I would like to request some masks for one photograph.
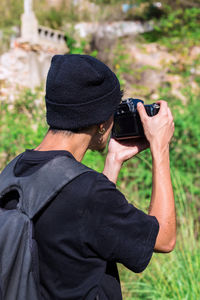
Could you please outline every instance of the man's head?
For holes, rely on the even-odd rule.
[[[106,138],[112,127],[113,121],[113,116],[120,101],[122,96],[119,82],[116,76],[105,64],[91,56],[85,55],[77,55],[55,55],[52,60],[50,68],[48,73],[46,87],[46,94],[47,122],[50,127],[51,134],[59,134],[70,135],[74,133],[91,132],[92,128],[96,128],[99,133],[97,137],[101,137],[102,143],[99,147],[104,147]],[[95,148],[95,137],[90,148]]]
[[[105,64],[90,56],[86,55],[57,55],[53,57],[47,79],[46,90],[47,123],[54,129],[75,130],[104,122],[114,113],[121,99],[121,95],[119,82],[116,76]]]

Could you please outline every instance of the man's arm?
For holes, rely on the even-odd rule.
[[[169,252],[173,250],[175,246],[176,240],[176,219],[174,198],[170,175],[169,152],[168,148],[161,154],[158,149],[152,152],[153,172],[152,171],[153,181],[151,201],[149,209],[149,215],[155,216],[157,218],[160,227],[155,246],[154,250],[158,252]]]
[[[119,142],[113,139],[110,140],[108,149],[108,153],[106,159],[104,168],[103,173],[105,175],[109,178],[109,180],[116,184],[119,173],[122,166],[124,162],[128,160],[140,152],[148,148],[149,148],[149,144],[147,140],[144,138],[133,138],[135,139],[121,141]]]
[[[152,195],[148,214],[156,217],[160,226],[154,250],[158,252],[168,252],[172,251],[175,245],[176,237],[176,222],[174,198],[173,193],[170,175],[169,154],[169,143],[174,131],[174,127],[173,118],[166,102],[160,100],[160,110],[157,116],[152,117],[148,117],[143,105],[137,107],[143,124],[145,135],[149,143],[151,151],[153,167],[152,172]],[[111,140],[109,145],[109,149],[103,173],[112,181],[116,183],[119,172],[124,161],[132,157],[147,147],[147,141],[142,139],[138,140],[119,143],[117,141]]]

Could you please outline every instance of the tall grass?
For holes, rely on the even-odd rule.
[[[160,299],[165,300],[169,299],[178,300],[195,300],[200,298],[200,259],[199,228],[197,209],[193,206],[190,205],[183,188],[178,172],[173,172],[172,175],[174,187],[175,197],[177,209],[177,222],[178,226],[177,237],[177,243],[174,251],[168,254],[154,254],[151,263],[142,274],[135,274],[120,266],[120,273],[124,299],[128,300],[139,299],[147,299],[156,300]]]
[[[199,108],[198,95],[195,97],[188,95],[190,106],[185,106],[180,103],[175,103],[175,136],[171,146],[172,172],[172,178],[175,194],[177,213],[177,244],[175,250],[169,254],[154,254],[150,264],[142,274],[135,274],[120,266],[120,272],[123,294],[123,299],[128,300],[140,299],[163,300],[168,299],[195,300],[200,298],[200,290],[199,286],[200,280],[200,249],[198,231],[199,233],[199,197],[200,193],[199,184],[199,145],[200,140],[198,123],[199,113]],[[0,144],[0,170],[13,157],[28,148],[34,148],[41,142],[42,138],[46,132],[44,102],[41,100],[42,96],[42,91],[31,92],[30,90],[25,90],[20,94],[14,103],[7,103],[5,100],[0,103],[1,108],[0,129],[1,127]],[[149,204],[151,189],[151,161],[149,149],[125,164],[120,173],[118,185],[122,192],[126,195],[127,199],[141,209],[146,210]],[[100,153],[89,151],[85,157],[83,163],[99,171],[102,171],[105,157]]]

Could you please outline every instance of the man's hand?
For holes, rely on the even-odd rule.
[[[103,173],[112,181],[116,183],[119,172],[123,163],[124,162],[149,147],[149,142],[145,139],[147,138],[135,138],[127,140],[119,141],[113,139],[110,140],[108,148],[108,152]]]
[[[138,154],[140,152],[148,148],[149,146],[149,142],[145,139],[147,138],[135,138],[131,139],[118,141],[114,139],[111,139],[109,143],[108,150],[108,155],[116,156],[115,157],[115,161],[121,164],[127,160]]]
[[[138,104],[137,108],[141,119],[146,137],[149,142],[152,155],[153,169],[152,176],[153,180],[152,185],[152,192],[151,201],[148,214],[156,217],[160,226],[154,250],[158,252],[171,252],[175,246],[176,240],[176,218],[174,198],[170,175],[169,144],[173,135],[174,129],[174,124],[172,114],[165,101],[159,101],[160,107],[159,113],[153,117],[148,117],[143,105]]]
[[[145,135],[150,144],[151,151],[154,152],[158,152],[157,151],[161,152],[165,151],[168,147],[174,132],[174,125],[172,113],[168,107],[167,102],[161,100],[156,103],[160,105],[160,109],[157,115],[150,117],[147,115],[144,107],[142,103],[138,103],[137,108],[141,120],[143,125]]]

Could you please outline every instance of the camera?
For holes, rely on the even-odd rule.
[[[124,100],[120,103],[114,116],[114,124],[112,130],[112,137],[115,139],[119,140],[132,138],[139,137],[145,137],[143,128],[138,111],[137,110],[137,103],[140,102],[144,103],[143,101],[139,99],[129,98]],[[144,105],[144,107],[148,116],[153,116],[157,114],[159,110],[160,106],[158,104],[154,103],[149,105]]]

